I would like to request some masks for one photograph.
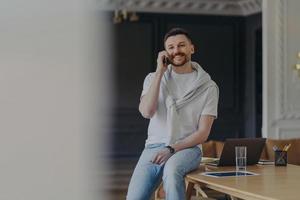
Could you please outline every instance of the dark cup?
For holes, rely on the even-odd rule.
[[[277,151],[275,151],[275,166],[286,166],[287,164],[287,151],[283,151],[279,150]]]

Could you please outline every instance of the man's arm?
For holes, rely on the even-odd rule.
[[[157,64],[157,68],[155,74],[154,72],[154,77],[152,81],[149,89],[147,93],[141,97],[141,98],[139,106],[139,110],[143,117],[150,119],[155,113],[157,108],[159,93],[161,80],[165,71],[167,70],[167,66],[163,61],[164,57],[168,56],[166,51],[162,51],[158,53]]]
[[[215,117],[210,115],[204,115],[202,116],[201,116],[199,121],[198,130],[189,136],[175,144],[171,145],[175,150],[175,152],[179,151],[183,149],[191,147],[204,143],[207,139],[210,133],[212,125],[214,121]]]
[[[175,144],[171,145],[172,148],[174,148],[175,152],[204,143],[207,139],[210,133],[211,128],[215,117],[210,115],[205,115],[201,116],[199,121],[198,130],[189,136]],[[161,164],[167,161],[172,155],[169,150],[170,149],[164,148],[152,159],[152,162],[157,164]]]

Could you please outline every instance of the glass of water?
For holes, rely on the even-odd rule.
[[[246,171],[247,161],[247,147],[245,146],[236,146],[235,148],[236,164],[236,171]]]

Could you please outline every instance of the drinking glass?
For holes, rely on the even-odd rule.
[[[236,164],[236,171],[246,171],[247,161],[247,147],[245,146],[236,146],[235,148]]]

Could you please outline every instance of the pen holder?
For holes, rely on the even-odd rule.
[[[275,166],[286,166],[287,164],[287,151],[284,151],[278,150],[276,151],[275,152]]]

